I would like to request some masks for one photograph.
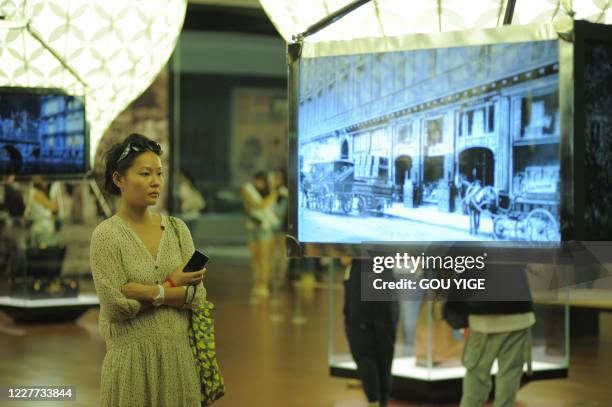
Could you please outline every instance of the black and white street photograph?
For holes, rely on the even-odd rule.
[[[355,243],[364,241],[515,240],[560,241],[560,127],[558,46],[556,41],[528,42],[328,57],[306,58],[300,62],[298,121],[299,195],[299,240],[303,242],[326,242]]]

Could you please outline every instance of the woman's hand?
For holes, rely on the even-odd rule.
[[[203,276],[207,269],[205,268],[201,270],[194,272],[183,272],[183,270],[186,265],[186,263],[176,269],[170,276],[170,277],[175,286],[197,285],[203,280]]]

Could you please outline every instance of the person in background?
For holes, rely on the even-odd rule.
[[[398,301],[361,301],[361,268],[372,270],[372,261],[365,259],[352,259],[344,258],[341,263],[346,267],[344,284],[345,290],[344,317],[346,334],[350,349],[370,407],[378,407],[387,406],[392,384],[392,377],[391,373],[399,314]]]
[[[286,253],[286,244],[285,240],[288,229],[288,221],[287,217],[288,207],[288,189],[286,183],[286,173],[284,169],[279,169],[272,175],[276,177],[278,196],[277,200],[273,206],[273,211],[278,220],[278,225],[273,228],[273,259],[278,271],[277,278],[277,283],[284,284],[287,277],[287,271],[288,261]]]
[[[273,206],[278,200],[278,189],[275,184],[270,185],[269,182],[275,182],[274,178],[269,180],[266,172],[260,171],[255,174],[252,182],[247,183],[240,189],[248,219],[246,227],[248,243],[251,254],[251,260],[253,275],[253,287],[250,300],[252,304],[257,304],[261,299],[269,297],[269,285],[272,265],[271,260],[273,235],[272,230],[277,227],[278,221],[273,211]]]
[[[2,181],[0,184],[0,218],[3,222],[3,226],[10,226],[13,221],[18,219],[22,219],[25,211],[25,205],[21,189],[17,183],[15,173],[12,169],[7,175],[3,176]]]
[[[469,299],[460,303],[468,315],[469,334],[466,341],[462,359],[466,371],[463,381],[463,390],[460,407],[482,407],[488,399],[492,388],[491,371],[494,361],[498,360],[498,370],[495,380],[495,390],[494,407],[514,407],[525,364],[527,364],[527,373],[531,375],[531,328],[535,323],[535,316],[526,274],[517,264],[499,264],[487,268],[487,290],[473,293]],[[460,278],[474,277],[476,273],[465,272]],[[510,279],[513,284],[507,284]],[[462,295],[467,296],[465,291]]]
[[[15,171],[12,169],[9,174],[4,176],[0,185],[0,214],[3,223],[0,234],[0,275],[13,276],[19,275],[25,267],[25,255],[27,247],[27,231],[24,220],[25,206],[22,190],[19,185],[15,180]]]
[[[51,246],[57,246],[58,243],[57,238],[55,220],[59,207],[57,200],[49,196],[49,186],[41,176],[34,176],[32,179],[32,185],[29,191],[27,201],[25,213],[26,220],[31,222],[30,231],[30,246],[43,248]]]
[[[83,195],[87,186],[84,182],[80,182],[73,185],[72,191],[70,192],[72,199],[72,203],[70,217],[73,223],[81,223],[84,221],[83,210]]]
[[[57,203],[57,208],[54,219],[55,231],[59,232],[63,226],[64,222],[68,219],[68,215],[71,211],[72,199],[66,194],[65,189],[66,185],[61,181],[56,181],[51,184],[49,190],[49,196],[52,201]]]
[[[476,179],[470,187],[466,191],[464,199],[464,202],[466,202],[467,210],[469,215],[470,221],[469,233],[474,235],[478,235],[480,224],[480,211],[479,204],[482,197],[482,185],[480,180]]]
[[[202,283],[205,269],[194,272],[183,272],[184,267],[194,252],[194,245],[188,228],[182,220],[152,212],[149,208],[157,204],[163,187],[161,148],[157,143],[140,134],[131,134],[123,142],[113,145],[107,153],[105,160],[105,188],[108,193],[120,196],[119,208],[116,214],[100,223],[95,229],[91,238],[90,261],[95,288],[100,302],[99,330],[106,344],[106,354],[102,365],[100,391],[100,406],[138,406],[161,407],[172,406],[201,407],[200,379],[188,338],[190,308],[201,305],[206,298],[206,291]]]
[[[206,202],[202,195],[194,185],[192,178],[184,171],[181,171],[178,176],[178,196],[180,200],[180,204],[181,216],[188,226],[193,235],[195,232],[195,227],[201,211],[206,207]]]

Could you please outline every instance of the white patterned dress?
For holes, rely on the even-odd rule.
[[[189,310],[163,306],[141,311],[141,302],[124,297],[120,288],[128,281],[151,285],[160,284],[179,266],[189,259],[195,248],[189,230],[182,220],[175,218],[177,234],[166,216],[162,215],[161,224],[163,229],[156,260],[152,257],[143,242],[128,224],[118,216],[114,215],[97,226],[92,235],[90,257],[92,273],[100,304],[99,330],[106,343],[107,352],[102,367],[100,392],[101,406],[137,406],[200,406],[200,383],[188,339]],[[205,300],[206,292],[201,282],[192,305],[196,306]],[[182,252],[179,246],[177,233],[181,240]]]

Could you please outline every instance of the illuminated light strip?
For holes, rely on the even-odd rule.
[[[366,4],[343,17],[316,34],[305,39],[309,42],[314,42],[360,38],[376,38],[397,36],[418,33],[430,33],[482,28],[494,28],[502,25],[504,19],[498,18],[505,14],[507,1],[475,0],[448,0],[441,2],[426,0],[411,0],[407,6],[406,0],[386,0],[381,2]],[[571,3],[572,9],[566,9],[562,0],[531,0],[516,2],[512,21],[512,25],[522,25],[539,22],[554,22],[569,18],[582,19],[589,19],[593,22],[612,23],[612,2],[608,1],[596,2],[592,0],[576,0]],[[317,2],[298,0],[260,0],[261,5],[283,38],[288,42],[292,41],[292,36],[305,31],[308,27],[350,3],[350,0],[326,0],[323,5]]]

